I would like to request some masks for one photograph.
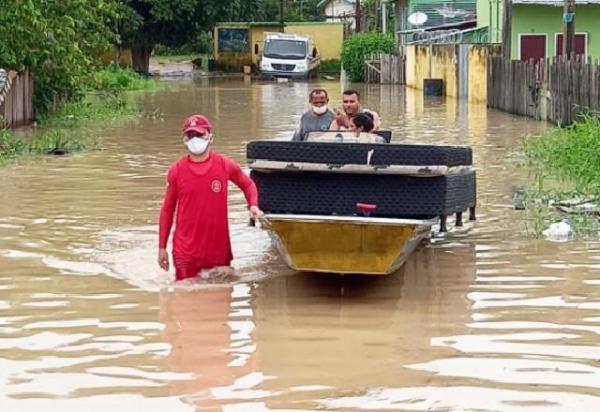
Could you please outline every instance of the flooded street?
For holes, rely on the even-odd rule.
[[[0,169],[0,411],[129,411],[242,411],[325,410],[348,411],[401,410],[580,411],[600,410],[600,242],[553,243],[528,237],[530,225],[511,203],[513,188],[528,181],[527,171],[514,160],[524,137],[548,126],[531,120],[450,100],[423,99],[422,93],[388,85],[356,85],[365,106],[380,112],[384,127],[393,129],[393,142],[431,142],[472,145],[478,180],[478,221],[459,232],[435,238],[418,249],[399,272],[386,277],[343,277],[295,273],[286,267],[265,232],[250,226],[242,192],[230,190],[231,233],[238,280],[232,283],[174,287],[172,277],[157,266],[157,220],[169,165],[186,151],[179,134],[184,117],[197,112],[207,115],[215,126],[215,149],[244,164],[246,143],[257,138],[289,138],[307,104],[309,89],[322,86],[330,92],[332,106],[340,107],[342,86],[339,82],[280,83],[205,78],[173,81],[166,90],[135,95],[145,112],[159,111],[163,116],[97,126],[93,131],[103,149],[64,158],[23,159]]]

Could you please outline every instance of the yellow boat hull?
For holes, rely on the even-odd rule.
[[[290,267],[297,270],[346,274],[352,273],[382,275],[392,273],[401,266],[423,238],[427,237],[435,220],[392,219],[360,217],[323,216],[315,215],[266,215],[263,224],[271,233],[278,248]]]

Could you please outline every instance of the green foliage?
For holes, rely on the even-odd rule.
[[[323,19],[320,12],[321,8],[317,6],[320,0],[297,0],[291,1],[287,0],[284,12],[284,19],[286,22],[299,21],[310,21],[321,20]],[[266,21],[280,21],[280,10],[279,8],[280,0],[264,0],[264,9]]]
[[[137,107],[127,102],[118,94],[102,94],[97,96],[89,97],[77,101],[69,102],[60,107],[57,111],[41,118],[43,124],[48,127],[53,127],[68,128],[77,127],[89,124],[93,122],[114,120],[126,118],[130,118],[139,113]]]
[[[86,148],[86,144],[82,141],[78,140],[77,137],[71,135],[67,136],[64,131],[53,130],[49,132],[36,134],[29,144],[28,150],[30,154],[66,154],[82,150]]]
[[[67,154],[85,149],[86,144],[80,136],[67,135],[65,130],[57,130],[37,133],[30,139],[26,139],[15,135],[7,129],[0,132],[0,162],[19,156],[26,155],[61,154]]]
[[[528,139],[525,144],[525,152],[539,176],[548,176],[572,181],[578,191],[583,192],[600,193],[600,116],[584,115],[581,120],[565,128],[556,128],[544,135]]]
[[[332,59],[328,60],[321,60],[319,68],[319,72],[326,72],[337,73],[339,74],[341,70],[341,60],[337,59]]]
[[[0,130],[0,160],[13,157],[26,151],[27,147],[26,143],[21,139],[18,138],[12,133],[7,129],[2,129],[4,130]]]
[[[524,200],[528,232],[537,238],[550,223],[565,220],[565,215],[558,212],[552,205],[569,199],[594,197],[600,195],[600,116],[584,115],[581,120],[568,127],[557,127],[540,136],[528,138],[525,143],[524,150],[535,177],[535,185],[526,191]],[[597,238],[600,231],[600,223],[594,214],[568,214],[567,220],[580,238]]]
[[[129,69],[124,69],[111,65],[96,71],[92,74],[87,84],[87,88],[94,90],[115,93],[122,91],[145,90],[155,89],[158,86],[156,82],[147,79]]]
[[[58,100],[72,99],[80,96],[85,79],[94,66],[96,58],[115,38],[108,23],[116,16],[117,9],[115,0],[29,0],[25,1],[5,1],[0,8],[0,67],[18,70],[29,68],[34,76],[35,86],[34,106],[38,112],[45,112]]]
[[[254,21],[263,19],[263,0],[203,0],[120,0],[121,9],[118,22],[118,31],[121,37],[122,44],[133,47],[143,46],[153,48],[157,43],[166,46],[181,46],[198,40],[197,36],[201,33],[209,30],[219,21]]]
[[[42,119],[43,128],[38,129],[30,138],[19,137],[7,129],[0,129],[0,163],[18,156],[52,154],[67,154],[88,148],[93,142],[85,127],[96,124],[101,121],[110,121],[130,119],[139,113],[136,107],[114,95],[90,97],[77,101],[64,104],[58,111],[45,115]]]
[[[154,55],[165,56],[196,55],[197,54],[212,54],[213,50],[213,41],[211,32],[200,32],[196,35],[195,39],[188,43],[176,46],[166,46],[161,44],[157,44],[154,50]]]
[[[396,50],[393,36],[375,32],[355,34],[344,41],[342,52],[342,64],[348,75],[352,81],[364,81],[364,63],[365,55],[372,53],[392,53]]]
[[[362,10],[364,18],[364,25],[363,29],[366,31],[381,31],[382,27],[382,9],[381,4],[383,0],[364,0],[361,2],[362,6]],[[388,3],[387,8],[387,26],[388,30],[392,30],[395,26],[395,19],[394,6],[392,3]]]

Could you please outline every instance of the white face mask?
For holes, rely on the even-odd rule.
[[[188,149],[192,154],[196,155],[200,155],[204,153],[207,149],[210,142],[209,139],[206,139],[198,137],[194,137],[185,142]]]
[[[312,106],[312,110],[315,114],[320,115],[321,115],[326,113],[328,109],[327,105],[326,105],[318,107],[319,106]]]

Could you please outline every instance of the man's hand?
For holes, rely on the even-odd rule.
[[[166,249],[159,249],[158,254],[158,263],[161,268],[166,271],[170,270],[169,269],[169,260],[168,253]]]
[[[337,110],[336,111],[336,115],[335,120],[336,124],[337,122],[338,128],[348,128],[349,126],[349,120],[348,116],[344,113]]]
[[[262,218],[264,216],[264,212],[261,210],[260,210],[258,206],[254,205],[250,207],[249,211],[250,215],[250,219],[255,220]]]

